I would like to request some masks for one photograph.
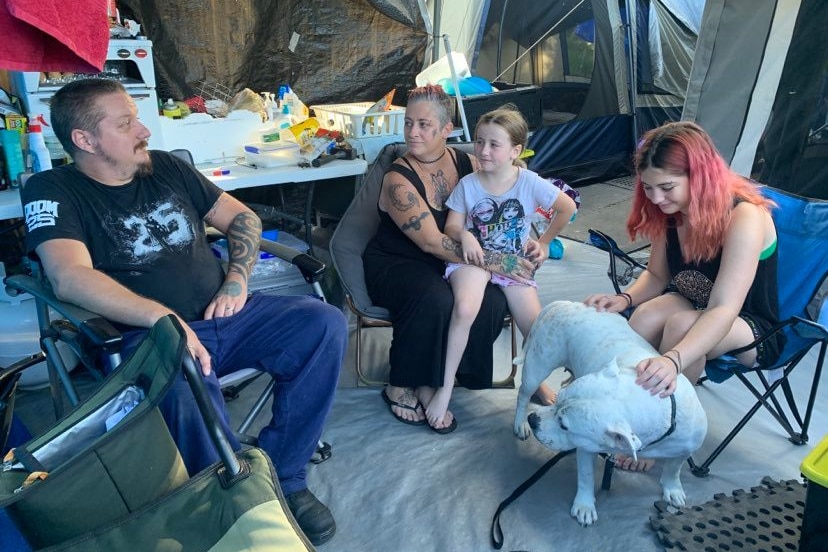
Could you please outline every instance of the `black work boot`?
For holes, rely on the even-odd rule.
[[[313,545],[319,545],[325,543],[334,536],[336,529],[335,521],[329,509],[306,488],[286,496],[288,507],[302,530]]]

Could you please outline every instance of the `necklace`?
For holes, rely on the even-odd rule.
[[[433,164],[439,161],[446,155],[447,149],[448,148],[444,148],[443,152],[436,158],[434,160],[428,161],[423,161],[416,156],[412,152],[411,156],[419,163],[423,165]]]

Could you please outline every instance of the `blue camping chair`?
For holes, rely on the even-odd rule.
[[[706,363],[705,375],[700,381],[720,382],[734,376],[754,395],[755,402],[708,457],[699,463],[690,458],[688,462],[694,475],[702,477],[709,473],[709,467],[760,408],[764,407],[780,424],[793,444],[803,445],[808,442],[808,431],[828,345],[828,301],[825,296],[828,279],[828,201],[805,198],[763,185],[760,192],[778,205],[772,213],[776,227],[779,253],[778,274],[778,294],[780,305],[780,323],[750,344]],[[617,292],[630,282],[633,271],[644,267],[617,247],[613,239],[599,231],[589,230],[591,244],[611,253],[608,273]],[[787,342],[777,362],[770,366],[745,367],[733,356],[754,347],[779,331],[784,332]],[[804,405],[798,403],[791,388],[789,376],[812,349],[818,350],[810,392]],[[782,397],[775,393],[781,389]]]

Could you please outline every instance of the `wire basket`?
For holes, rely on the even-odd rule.
[[[207,112],[215,117],[226,117],[228,112],[228,107],[233,97],[233,94],[230,88],[220,83],[204,81],[197,81],[194,86],[197,95],[204,99]]]

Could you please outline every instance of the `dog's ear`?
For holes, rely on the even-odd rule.
[[[606,438],[610,441],[612,447],[616,450],[620,450],[633,457],[634,460],[637,461],[637,451],[641,448],[642,444],[639,438],[637,437],[628,423],[623,420],[607,427],[605,431]]]

